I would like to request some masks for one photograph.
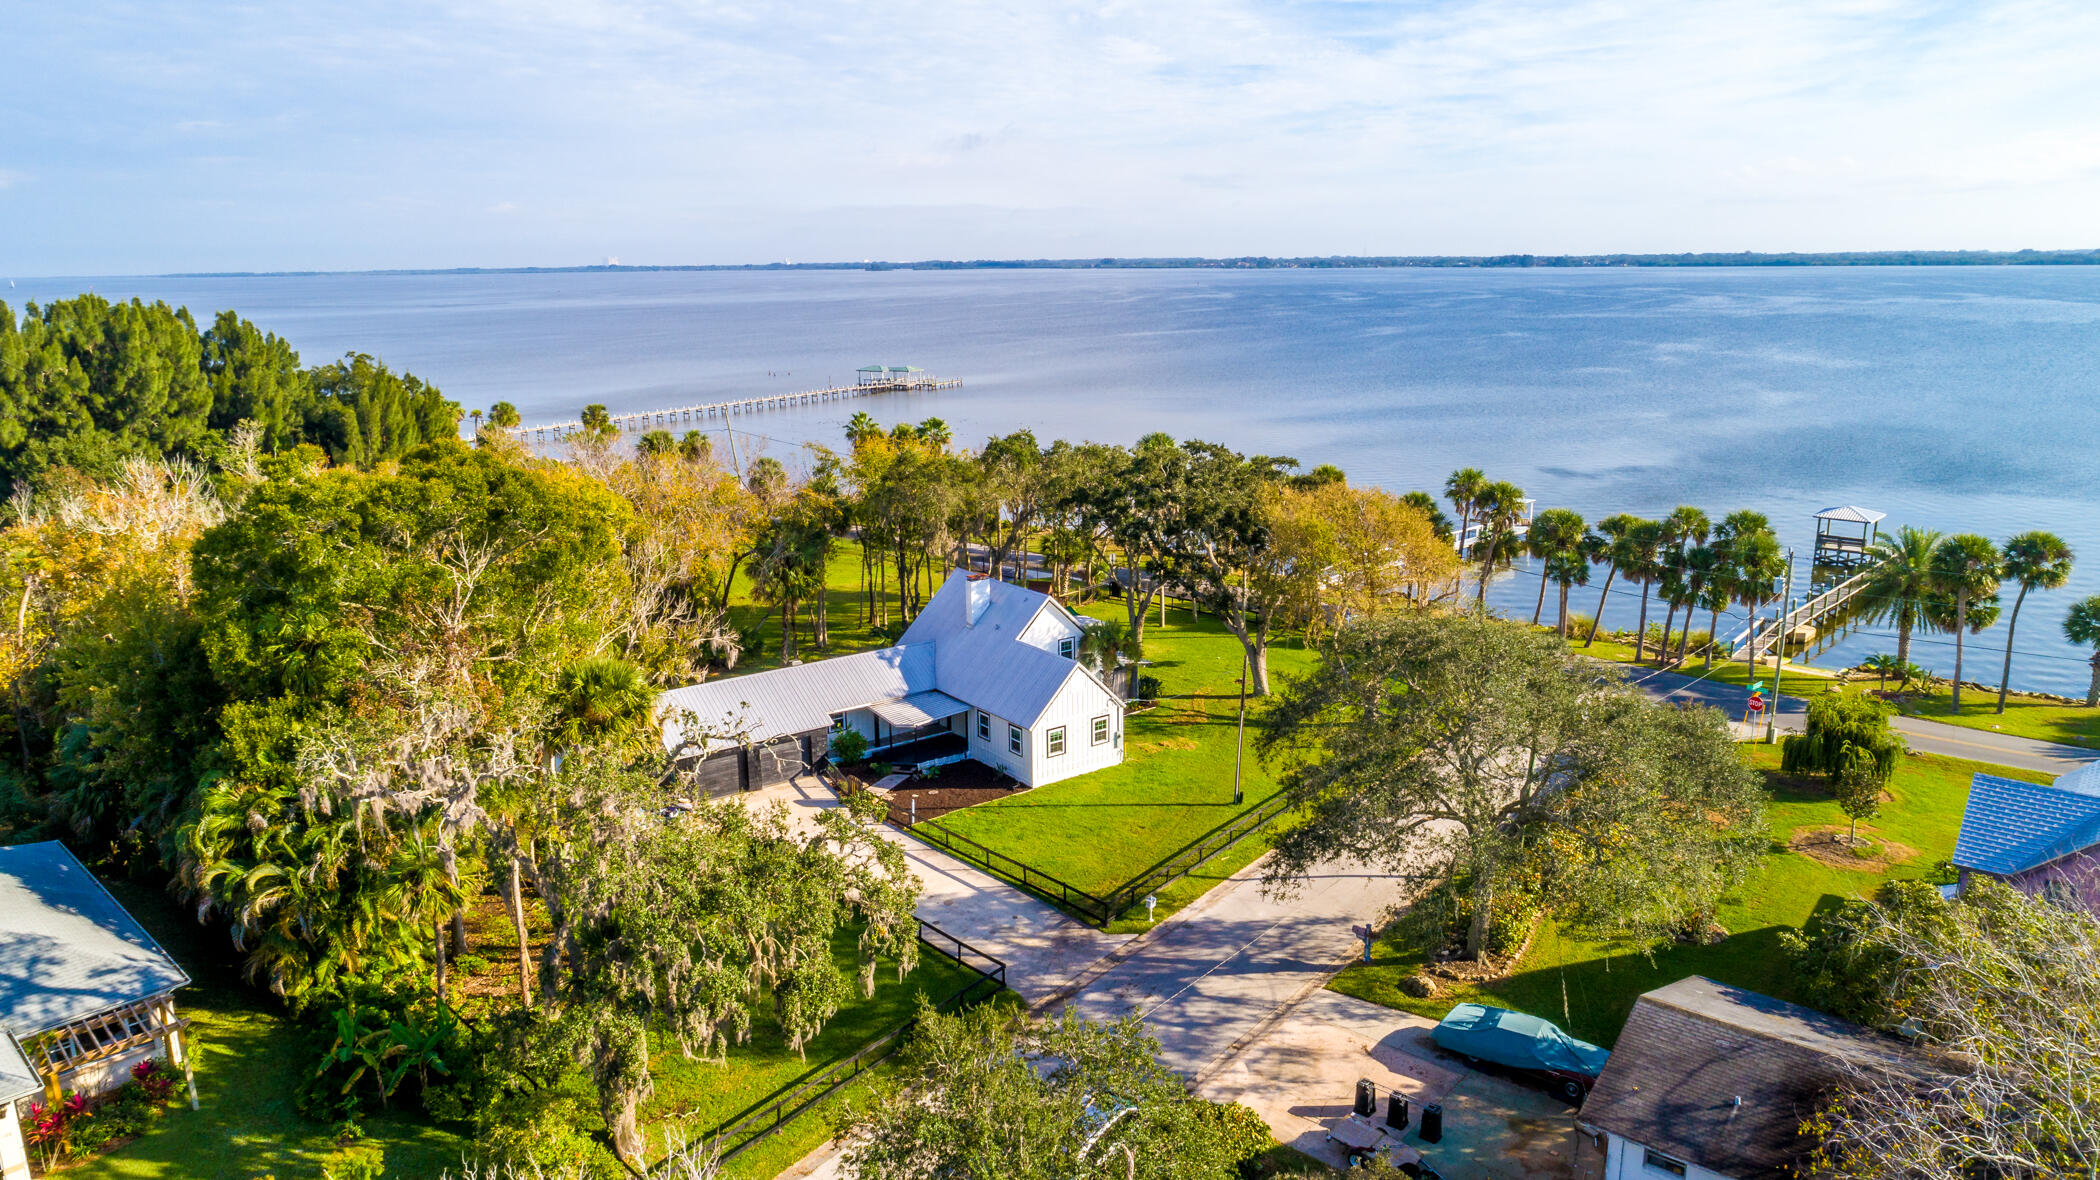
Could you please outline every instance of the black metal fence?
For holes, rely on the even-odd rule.
[[[920,820],[916,823],[898,823],[894,813],[890,821],[919,839],[967,862],[1054,902],[1089,921],[1105,926],[1121,912],[1112,902],[960,834],[933,820]]]
[[[706,1137],[722,1161],[728,1161],[776,1132],[857,1079],[897,1051],[917,1023],[916,1016],[872,1040],[851,1055],[828,1064],[798,1080],[787,1089],[708,1132]],[[942,1011],[956,1011],[986,1001],[1005,989],[1007,967],[1001,960],[920,918],[918,936],[922,945],[976,973],[970,982],[935,1006]]]
[[[1286,792],[1279,791],[1250,810],[1186,847],[1158,865],[1114,890],[1108,900],[1113,913],[1119,915],[1140,903],[1145,895],[1152,894],[1184,876],[1266,827],[1291,809],[1291,801]]]

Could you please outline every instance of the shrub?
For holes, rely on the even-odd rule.
[[[1221,1153],[1242,1177],[1256,1176],[1255,1168],[1267,1153],[1273,1141],[1266,1125],[1259,1116],[1249,1108],[1236,1102],[1210,1103],[1198,1109],[1197,1120],[1199,1125],[1216,1137]]]
[[[130,1072],[132,1080],[131,1085],[136,1085],[149,1101],[157,1105],[163,1105],[172,1100],[180,1076],[164,1059],[150,1058],[134,1065]]]
[[[866,755],[869,743],[867,737],[858,731],[849,728],[831,735],[829,743],[830,757],[841,765],[850,765],[860,762]]]
[[[1136,699],[1147,701],[1156,700],[1159,696],[1162,686],[1161,681],[1156,677],[1146,675],[1138,677]]]

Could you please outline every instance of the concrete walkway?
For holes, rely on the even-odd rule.
[[[924,886],[917,916],[1007,964],[1007,985],[1032,1005],[1070,989],[1085,970],[1136,936],[1106,933],[1077,920],[998,879],[886,826],[880,829],[883,836],[904,849],[909,864]],[[841,806],[831,790],[806,774],[792,782],[739,796],[748,806],[783,802],[802,828],[812,828],[816,812]]]
[[[1915,751],[1997,764],[2058,775],[2100,758],[2100,750],[2065,745],[1941,723],[1926,719],[1898,716],[1891,722]],[[1720,709],[1733,720],[1742,717],[1748,693],[1745,688],[1672,672],[1633,670],[1628,679],[1660,700],[1704,704]],[[1784,696],[1779,699],[1779,729],[1783,732],[1800,732],[1805,726],[1806,702],[1800,697]],[[1792,682],[1782,679],[1782,688]]]

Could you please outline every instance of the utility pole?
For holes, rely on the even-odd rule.
[[[1775,665],[1772,701],[1767,713],[1766,743],[1777,742],[1776,722],[1781,703],[1781,673],[1785,656],[1784,651],[1788,635],[1784,622],[1791,609],[1791,590],[1795,557],[1793,549],[1787,551],[1787,570],[1782,597],[1782,608],[1774,627],[1778,632],[1775,641]]]
[[[1242,805],[1242,769],[1247,691],[1250,668],[1246,644],[1242,642],[1242,670],[1239,683],[1240,688],[1236,737],[1234,789],[1234,806]],[[1241,608],[1241,625],[1246,627],[1247,575],[1243,568]]]

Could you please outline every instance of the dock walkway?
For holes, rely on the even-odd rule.
[[[611,422],[622,431],[647,429],[654,426],[714,419],[725,420],[739,414],[888,393],[935,391],[962,387],[962,380],[927,378],[852,384],[804,391],[609,415]],[[558,440],[584,429],[580,418],[557,422],[525,425],[513,428],[512,434],[521,438],[529,435],[536,441]]]

